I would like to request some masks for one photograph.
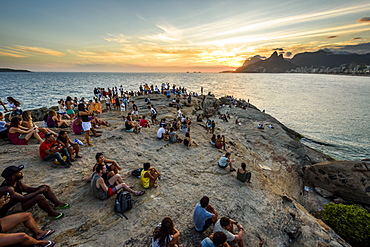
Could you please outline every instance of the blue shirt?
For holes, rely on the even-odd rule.
[[[201,243],[201,247],[215,247],[214,243],[212,241],[209,237],[205,238]]]
[[[195,229],[198,231],[202,231],[205,224],[205,222],[207,219],[212,217],[212,214],[209,212],[204,209],[206,208],[201,207],[200,203],[197,203],[194,210],[193,218]]]

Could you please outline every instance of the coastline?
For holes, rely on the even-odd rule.
[[[191,116],[193,122],[191,131],[192,137],[201,145],[188,149],[182,144],[170,144],[156,138],[157,126],[142,130],[140,134],[126,133],[119,111],[102,113],[102,119],[108,121],[112,126],[102,127],[104,131],[102,137],[94,138],[95,147],[82,147],[81,153],[84,158],[73,163],[73,167],[67,170],[52,167],[51,162],[42,162],[38,156],[38,145],[34,140],[27,146],[17,146],[1,143],[2,169],[10,165],[25,165],[25,182],[31,185],[47,183],[56,191],[58,196],[72,205],[71,209],[66,210],[66,218],[56,221],[48,221],[44,219],[44,212],[35,207],[32,211],[39,225],[56,229],[54,240],[63,246],[99,246],[108,243],[113,246],[149,246],[152,230],[164,216],[170,216],[181,233],[182,242],[189,246],[196,246],[202,239],[210,234],[210,229],[203,234],[195,232],[192,223],[192,209],[203,195],[209,196],[212,204],[221,216],[228,216],[241,222],[249,230],[245,232],[244,241],[257,246],[259,235],[268,241],[269,245],[288,245],[293,241],[300,246],[314,246],[320,242],[328,244],[341,241],[339,236],[305,210],[301,204],[308,195],[303,193],[302,167],[331,160],[330,157],[305,146],[296,139],[294,134],[290,133],[285,126],[269,115],[251,107],[246,109],[225,107],[218,108],[224,103],[215,97],[193,97],[193,105],[182,110],[186,116]],[[82,179],[91,174],[95,153],[103,151],[106,157],[117,161],[124,168],[121,172],[127,184],[140,188],[139,180],[129,175],[131,171],[142,166],[143,162],[149,162],[162,173],[162,179],[158,183],[158,188],[147,190],[143,197],[134,197],[134,208],[127,213],[129,220],[122,220],[113,213],[114,197],[104,201],[99,201],[91,194],[89,185]],[[235,179],[235,174],[217,167],[216,162],[225,152],[220,152],[209,144],[211,135],[206,133],[203,123],[196,123],[195,116],[207,112],[216,122],[216,134],[225,134],[228,145],[227,149],[237,160],[234,166],[239,167],[241,162],[247,162],[247,169],[252,172],[252,184],[244,184]],[[176,109],[169,107],[164,95],[149,95],[159,113],[158,119],[165,118],[170,121],[176,114]],[[139,114],[147,113],[143,95],[134,98],[139,108]],[[230,122],[225,122],[218,118],[217,112],[231,115]],[[274,129],[257,129],[258,123],[273,124]],[[72,139],[83,137],[70,134]],[[242,125],[234,124],[236,117]],[[178,133],[182,138],[185,133]]]

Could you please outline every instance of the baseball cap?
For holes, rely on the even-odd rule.
[[[10,166],[4,169],[4,170],[1,175],[1,176],[6,179],[6,178],[10,177],[20,171],[23,170],[24,166],[22,165],[18,166],[19,167],[15,166]]]

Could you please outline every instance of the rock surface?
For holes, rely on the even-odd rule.
[[[209,196],[212,204],[221,216],[227,216],[240,222],[246,230],[243,239],[246,246],[258,246],[258,235],[266,240],[264,246],[350,246],[320,220],[313,217],[302,205],[308,200],[303,190],[304,185],[302,167],[331,160],[331,158],[305,146],[290,133],[276,119],[253,108],[241,109],[227,106],[219,108],[220,100],[210,97],[193,97],[192,107],[183,107],[182,112],[187,116],[192,116],[191,135],[200,146],[193,146],[188,150],[183,144],[172,144],[156,138],[157,126],[142,130],[139,134],[125,132],[120,112],[114,111],[101,114],[102,118],[110,123],[110,127],[105,127],[101,137],[92,139],[95,147],[82,146],[81,155],[85,157],[74,163],[70,169],[54,168],[51,162],[42,162],[38,155],[38,145],[34,139],[28,146],[15,146],[0,140],[0,171],[10,165],[25,165],[23,182],[30,185],[49,184],[60,199],[71,204],[71,208],[64,211],[65,217],[56,221],[45,220],[45,213],[36,207],[31,210],[39,226],[44,229],[56,229],[50,240],[57,241],[59,246],[150,246],[152,233],[156,225],[166,216],[170,216],[181,233],[181,242],[188,246],[198,246],[202,239],[211,234],[211,228],[204,233],[197,233],[193,227],[192,216],[194,205],[205,195]],[[122,175],[128,185],[134,185],[136,190],[141,189],[139,180],[129,175],[131,171],[140,167],[145,162],[149,162],[162,173],[162,177],[157,188],[148,190],[142,197],[134,197],[134,208],[127,213],[128,220],[119,218],[113,211],[114,197],[104,201],[100,201],[94,198],[90,191],[90,185],[82,179],[90,174],[95,161],[94,157],[97,152],[103,152],[107,158],[116,160],[123,168]],[[203,112],[207,115],[219,112],[232,115],[230,121],[225,122],[214,115],[210,118],[216,122],[215,134],[226,135],[227,149],[236,160],[233,166],[238,167],[241,162],[246,162],[248,170],[252,172],[252,184],[244,184],[236,179],[236,174],[220,168],[216,165],[219,158],[226,153],[213,148],[210,143],[211,134],[207,134],[203,123],[196,123],[195,114]],[[158,119],[166,117],[168,121],[176,116],[176,109],[169,107],[164,95],[149,96],[158,111]],[[142,96],[135,98],[140,115],[148,113]],[[274,128],[257,129],[259,122],[264,125],[273,124]],[[85,140],[82,136],[70,135],[71,139]],[[233,123],[237,117],[241,125]],[[178,133],[182,138],[185,133]]]
[[[332,193],[336,196],[339,196],[347,201],[359,203],[370,204],[370,162],[360,161],[331,161],[329,162],[319,163],[305,168],[304,173],[306,180],[313,185],[324,189]]]

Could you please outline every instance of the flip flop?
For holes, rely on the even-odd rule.
[[[76,156],[74,157],[76,158],[83,158],[83,156],[78,155]]]
[[[48,244],[43,247],[51,247],[55,246],[56,242],[48,241]]]
[[[42,240],[51,235],[56,231],[54,230],[48,230],[47,233],[46,233],[41,237],[36,240]]]
[[[56,210],[61,209],[67,209],[71,207],[70,204],[66,203],[64,204],[66,205],[59,207],[55,208]]]
[[[51,219],[54,220],[62,218],[64,215],[65,214],[61,213],[57,216],[55,217],[46,216],[47,219]]]
[[[140,191],[139,194],[135,195],[137,196],[141,196],[145,194],[145,191]]]

